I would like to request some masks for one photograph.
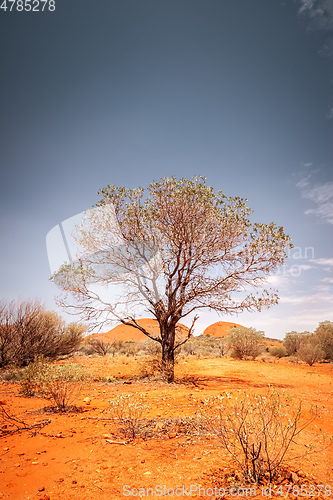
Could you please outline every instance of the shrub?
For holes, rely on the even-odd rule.
[[[95,338],[91,338],[93,339],[89,339],[88,344],[92,351],[92,353],[96,353],[101,356],[105,356],[109,353],[111,352],[113,346],[112,343],[107,343],[102,340],[103,339]]]
[[[304,332],[300,333],[295,331],[290,332],[286,333],[285,337],[283,341],[283,344],[287,351],[288,356],[295,355],[298,351],[304,338],[308,336],[310,332]]]
[[[273,346],[269,348],[269,353],[270,355],[275,357],[280,358],[287,356],[287,349],[283,346]]]
[[[83,371],[74,364],[59,366],[49,366],[42,379],[40,385],[43,397],[52,401],[57,409],[62,412],[67,411],[81,392],[83,381],[87,379],[87,377]]]
[[[325,321],[320,323],[314,333],[316,337],[318,344],[324,353],[325,359],[329,360],[333,360],[333,322]]]
[[[66,411],[72,404],[78,396],[81,390],[82,382],[88,378],[79,365],[72,364],[61,366],[55,366],[48,364],[44,357],[35,357],[34,362],[30,363],[24,371],[21,383],[20,394],[27,396],[32,396],[39,392],[45,399],[51,400],[59,411]]]
[[[311,366],[316,362],[322,361],[324,359],[325,355],[324,351],[321,349],[319,345],[317,345],[310,341],[301,344],[301,347],[297,350],[297,355],[299,359],[305,362],[309,365]]]
[[[109,401],[111,406],[110,412],[115,422],[119,424],[124,435],[129,438],[134,439],[138,434],[142,426],[143,421],[144,421],[150,406],[143,394],[135,395],[137,394],[126,394],[124,395],[118,395],[116,399]]]
[[[79,344],[85,329],[83,325],[72,323],[66,326],[65,322],[56,313],[48,311],[38,302],[27,301],[19,302],[7,302],[3,301],[0,305],[0,367],[12,364],[16,366],[26,366],[33,361],[35,356],[43,355],[53,361],[61,356],[71,354]]]
[[[263,350],[262,342],[264,337],[264,333],[256,330],[252,328],[246,328],[239,327],[235,328],[231,328],[228,333],[227,337],[225,339],[226,344],[231,350],[231,356],[237,359],[241,359],[249,357],[254,358],[261,354]]]
[[[137,343],[133,341],[126,341],[124,342],[123,342],[119,351],[119,354],[124,354],[127,356],[133,356],[137,354],[140,348],[138,344],[139,343]]]
[[[21,395],[30,397],[35,395],[38,390],[45,375],[48,368],[47,361],[42,354],[41,356],[35,356],[34,361],[29,364],[24,370],[22,375],[22,379],[20,383],[20,388],[19,392]]]
[[[245,481],[260,483],[267,479],[271,482],[277,479],[282,469],[282,465],[287,459],[291,459],[291,445],[295,443],[295,438],[318,416],[311,410],[310,417],[306,420],[302,420],[302,403],[295,403],[285,394],[271,390],[264,395],[253,394],[243,391],[232,394],[226,392],[219,396],[212,397],[204,400],[200,415],[207,430],[219,438],[223,446],[231,455]]]

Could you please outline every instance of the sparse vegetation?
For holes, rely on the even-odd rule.
[[[0,307],[0,368],[10,365],[19,366],[27,366],[37,356],[43,355],[51,360],[55,360],[62,356],[69,355],[76,349],[80,342],[85,329],[81,324],[73,323],[66,325],[59,315],[54,312],[47,311],[38,301],[32,301],[10,302],[2,301]]]
[[[134,439],[137,435],[143,421],[147,418],[150,407],[146,400],[145,396],[142,394],[137,395],[135,394],[126,394],[122,395],[118,395],[115,399],[109,401],[111,406],[110,413],[113,419],[120,427],[122,432],[127,438]]]
[[[25,396],[33,396],[37,393],[43,397],[53,402],[56,408],[60,411],[66,411],[72,404],[78,396],[81,390],[82,382],[90,378],[83,371],[79,365],[71,364],[62,366],[52,365],[48,364],[43,356],[36,357],[34,361],[24,370],[22,380],[20,384],[20,393]]]
[[[317,345],[309,340],[303,342],[297,352],[298,358],[303,361],[307,363],[310,367],[311,366],[316,362],[322,361],[324,359],[325,355],[324,351],[321,349],[319,345]]]
[[[324,353],[325,359],[332,361],[333,359],[333,322],[327,321],[319,323],[319,325],[315,331],[314,334],[317,340],[317,343]]]
[[[117,351],[120,350],[122,343],[116,340],[114,340],[107,342],[99,338],[92,338],[88,340],[88,345],[91,349],[91,353],[96,353],[101,356],[106,356],[107,354],[111,354],[114,356]]]
[[[287,349],[283,346],[273,346],[269,348],[269,354],[274,357],[280,358],[288,356],[287,355]]]
[[[284,393],[280,393],[270,390],[265,395],[253,394],[243,391],[239,391],[231,393],[225,392],[221,395],[205,399],[199,414],[203,419],[207,429],[220,440],[224,448],[230,453],[240,472],[244,481],[259,484],[267,480],[272,483],[277,480],[285,461],[304,454],[303,449],[295,449],[295,438],[314,421],[317,415],[315,410],[310,410],[310,415],[307,419],[302,416],[302,402],[295,403]]]
[[[225,340],[227,345],[231,351],[231,356],[237,359],[251,358],[253,359],[263,352],[263,345],[264,333],[256,330],[252,328],[238,328],[231,328]]]

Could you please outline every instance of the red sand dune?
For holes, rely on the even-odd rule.
[[[212,337],[226,337],[229,331],[229,329],[236,326],[237,327],[244,328],[243,326],[233,322],[219,321],[209,326],[204,330],[203,334],[205,335],[209,335]]]
[[[105,342],[109,342],[113,340],[143,342],[147,340],[147,336],[139,330],[130,326],[121,324],[107,332],[103,334],[96,334],[90,335],[85,339],[96,338],[103,338]],[[159,326],[157,320],[153,319],[143,318],[145,319],[138,319],[137,322],[149,332],[155,336],[159,336]],[[184,325],[178,324],[177,334],[178,333],[183,336],[187,336],[189,328]]]

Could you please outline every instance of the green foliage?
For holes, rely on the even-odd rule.
[[[280,358],[287,356],[287,349],[283,346],[271,346],[269,349],[269,353],[270,355],[275,357]]]
[[[228,333],[227,337],[225,338],[226,344],[231,350],[231,356],[237,359],[249,358],[249,357],[254,359],[256,357],[263,351],[263,345],[264,333],[256,330],[252,328],[244,328],[239,327],[235,328],[231,328]]]
[[[86,380],[89,380],[89,376],[85,373],[79,365],[74,363],[62,366],[50,365],[43,356],[36,357],[33,362],[26,367],[23,374],[23,378],[21,382],[20,393],[25,396],[33,396],[38,393],[43,397],[51,401],[59,411],[66,411],[78,396],[81,390],[82,383]]]
[[[333,361],[333,322],[325,321],[320,323],[314,333],[316,337],[319,346],[324,353],[325,359]]]
[[[75,400],[80,394],[83,382],[88,379],[87,375],[83,372],[79,366],[74,364],[68,364],[70,365],[58,366],[49,366],[40,383],[41,391],[44,397],[52,402],[59,411],[64,412],[68,410]]]
[[[40,356],[35,356],[34,361],[32,362],[24,369],[20,386],[19,394],[30,397],[35,395],[35,394],[40,388],[43,380],[46,375],[49,368],[48,362],[43,355]]]
[[[283,341],[283,344],[287,351],[288,356],[290,356],[296,354],[300,347],[302,342],[302,338],[305,336],[309,335],[309,332],[304,332],[300,333],[295,331],[290,332],[286,333],[285,337]]]
[[[224,338],[217,337],[213,337],[209,335],[198,335],[200,336],[193,337],[181,347],[181,354],[184,356],[211,357],[223,357],[226,353],[228,349]]]
[[[325,355],[324,351],[322,350],[320,346],[308,340],[303,342],[297,352],[297,355],[299,359],[305,362],[310,366],[311,366],[316,362],[322,361],[324,359]]]

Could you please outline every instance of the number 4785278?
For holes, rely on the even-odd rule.
[[[25,11],[38,12],[42,12],[46,10],[53,11],[55,10],[55,0],[3,0],[0,7],[3,11],[7,12],[7,9],[9,12],[16,11],[20,12]]]

